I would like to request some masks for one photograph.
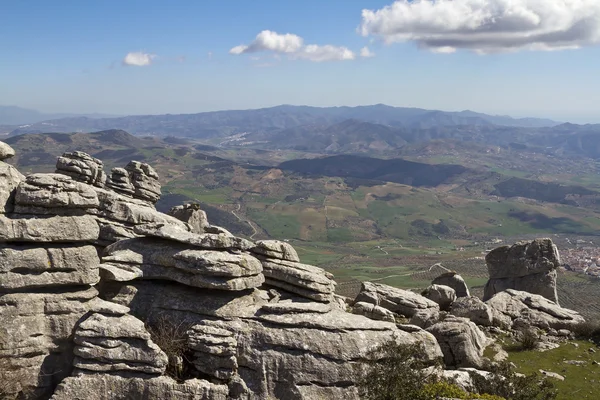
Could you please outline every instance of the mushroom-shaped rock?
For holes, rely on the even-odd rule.
[[[12,157],[16,154],[13,148],[7,144],[1,141],[0,142],[0,161],[2,161]]]
[[[428,309],[439,310],[438,304],[416,293],[406,290],[395,288],[387,285],[369,282],[363,282],[359,293],[355,300],[357,302],[365,302],[377,305],[387,309],[393,312],[407,317],[411,317],[419,311]]]
[[[449,271],[441,274],[432,281],[432,284],[438,285],[442,285],[450,287],[455,291],[457,298],[470,296],[470,293],[465,281],[460,275],[453,271]]]
[[[422,294],[429,299],[435,302],[439,305],[441,310],[446,311],[450,308],[452,304],[456,299],[456,295],[455,291],[451,287],[443,285],[431,284]]]
[[[558,303],[556,288],[557,269],[560,265],[560,259],[558,251],[551,239],[535,239],[537,240],[519,242],[511,246],[502,246],[491,251],[486,257],[486,262],[490,279],[485,286],[484,295],[484,301],[492,298],[495,294],[508,289],[513,289],[541,295],[554,302]]]
[[[76,180],[92,185],[100,187],[103,187],[106,180],[106,176],[103,170],[103,162],[83,152],[77,151],[65,153],[57,159],[56,168],[56,172],[70,176]]]

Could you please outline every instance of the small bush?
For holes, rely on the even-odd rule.
[[[472,379],[477,392],[484,394],[490,394],[513,400],[552,400],[556,398],[557,394],[554,384],[547,379],[536,374],[526,375],[521,375],[516,373],[513,366],[507,361],[503,361],[493,366],[489,377],[485,378],[478,375],[473,375]]]
[[[532,350],[538,347],[541,339],[537,332],[533,329],[524,329],[519,335],[517,339],[518,346],[520,350]]]
[[[600,339],[600,322],[596,321],[587,321],[584,323],[578,325],[572,329],[572,331],[578,339]]]
[[[167,367],[166,374],[177,380],[183,380],[187,372],[187,365],[190,363],[187,356],[189,350],[187,343],[186,332],[190,329],[192,324],[185,321],[177,321],[164,315],[160,315],[149,326],[147,323],[147,329],[151,336],[152,341],[162,349],[168,357],[169,362]]]
[[[425,371],[427,364],[415,356],[424,353],[423,347],[419,345],[408,345],[391,342],[378,347],[370,355],[371,360],[367,363],[367,371],[360,383],[363,392],[361,398],[372,400],[429,400],[422,394],[421,390],[430,377]]]

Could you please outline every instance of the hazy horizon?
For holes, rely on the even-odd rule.
[[[2,62],[0,66],[0,104],[12,104],[49,113],[94,113],[128,115],[202,112],[229,109],[254,109],[283,104],[306,104],[321,106],[375,104],[445,110],[472,110],[488,114],[550,118],[561,121],[600,122],[596,106],[600,101],[600,85],[595,67],[600,56],[600,1],[580,0],[576,8],[571,1],[560,0],[551,8],[529,0],[438,1],[348,0],[289,2],[272,1],[180,2],[177,7],[154,0],[125,2],[113,0],[80,3],[74,8],[67,2],[8,2],[3,8],[8,16],[0,27]]]

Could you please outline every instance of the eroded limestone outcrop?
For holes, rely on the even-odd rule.
[[[205,213],[196,205],[176,206],[169,215],[158,212],[153,205],[161,194],[158,174],[147,164],[132,161],[126,168],[113,169],[109,178],[104,175],[102,162],[84,153],[71,152],[58,159],[56,174],[33,174],[26,177],[0,160],[0,359],[8,362],[8,378],[18,383],[15,388],[33,399],[166,399],[359,399],[357,383],[372,349],[390,342],[423,345],[422,358],[430,362],[443,357],[448,367],[481,367],[487,338],[477,325],[495,324],[511,329],[526,323],[543,328],[570,329],[584,319],[541,296],[510,290],[502,291],[485,303],[470,297],[464,281],[456,274],[438,277],[428,291],[429,299],[420,294],[366,281],[355,300],[336,297],[334,276],[323,269],[302,263],[291,244],[275,240],[251,241],[208,223]],[[542,272],[548,263],[535,261],[530,271]],[[169,342],[183,346],[185,356],[173,353]],[[537,254],[549,254],[545,245]],[[11,153],[0,145],[0,154]],[[413,325],[400,323],[408,317]],[[455,316],[440,311],[440,305]]]
[[[560,257],[557,249],[551,239],[537,239],[529,242],[519,242],[511,246],[502,246],[491,251],[486,257],[486,263],[488,268],[489,280],[485,287],[483,301],[488,300],[498,293],[508,289],[518,290],[540,295],[558,304],[558,298],[556,290],[557,269],[560,265]]]
[[[25,177],[6,164],[0,164],[0,182],[3,186],[0,219],[0,318],[0,355],[24,381],[33,398],[76,399],[92,398],[177,399],[358,398],[357,378],[370,349],[389,341],[425,344],[424,359],[433,360],[443,355],[433,335],[417,327],[397,327],[394,312],[371,303],[357,303],[372,319],[346,311],[346,306],[334,295],[335,283],[332,275],[320,268],[301,263],[296,251],[288,243],[270,240],[254,243],[207,223],[204,212],[193,206],[181,206],[168,215],[157,212],[153,205],[161,193],[156,172],[149,165],[132,161],[125,169],[114,169],[107,179],[102,169],[102,162],[77,151],[59,158],[56,174],[35,174]],[[174,360],[153,341],[151,333],[164,318],[187,327],[182,338],[192,357],[177,360],[184,374],[179,383],[166,375],[167,365]],[[416,308],[428,299],[412,298]]]

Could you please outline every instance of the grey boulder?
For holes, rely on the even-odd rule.
[[[441,310],[445,311],[449,310],[453,303],[457,297],[455,291],[451,287],[442,285],[432,284],[424,291],[423,295],[429,299],[435,302],[439,305]]]
[[[263,240],[256,242],[256,246],[250,250],[255,253],[266,257],[278,259],[295,262],[301,262],[296,251],[291,245],[285,242],[276,240]]]
[[[359,293],[355,300],[357,302],[365,302],[380,306],[393,312],[407,317],[411,317],[415,314],[420,311],[428,310],[439,311],[438,304],[416,293],[406,290],[395,288],[387,285],[369,282],[363,282]]]
[[[460,275],[453,271],[449,271],[442,274],[435,278],[432,282],[432,284],[448,286],[454,289],[457,298],[470,296],[469,288],[464,280]]]
[[[67,175],[75,179],[75,180],[99,187],[103,187],[106,180],[106,176],[103,170],[103,162],[100,160],[93,157],[86,153],[79,151],[65,153],[57,159],[56,168],[56,172]]]
[[[16,154],[13,148],[7,144],[1,141],[0,142],[0,161],[2,161],[12,157]]]
[[[99,227],[94,218],[90,216],[57,216],[45,218],[9,218],[0,214],[0,242],[53,242],[57,243],[80,242],[90,242],[96,240],[99,235]]]
[[[199,204],[185,204],[183,205],[176,206],[170,209],[169,214],[170,215],[190,225],[192,232],[197,233],[205,233],[205,228],[209,225],[206,213],[205,211],[201,210]]]
[[[434,336],[439,344],[444,355],[444,363],[448,366],[481,368],[483,365],[483,351],[488,344],[488,340],[483,332],[473,323],[467,319],[452,316],[448,316],[442,321],[437,323],[426,329],[430,333]]]

